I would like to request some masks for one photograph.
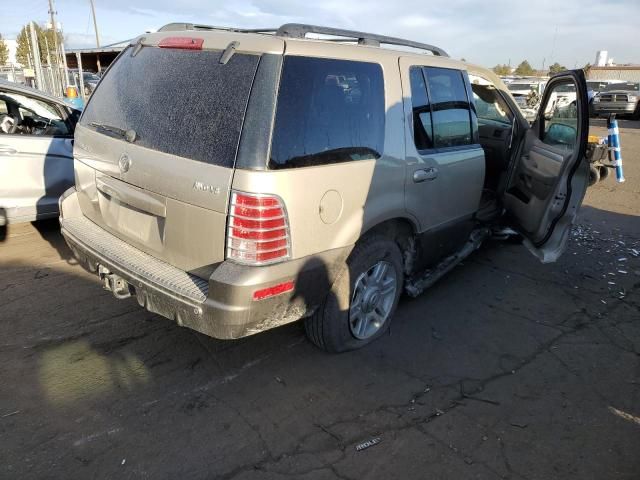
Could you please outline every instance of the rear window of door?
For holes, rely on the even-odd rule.
[[[155,150],[221,166],[233,167],[250,91],[260,57],[256,55],[237,53],[224,64],[220,63],[221,51],[204,50],[200,51],[151,47],[144,47],[133,57],[131,48],[124,52],[102,78],[86,107],[80,123],[91,128],[98,124],[136,132],[136,144]],[[103,129],[96,129],[101,133],[109,134]]]
[[[277,107],[269,166],[273,169],[311,166],[342,162],[379,158],[383,153],[385,116],[383,75],[380,64],[361,62],[293,56],[285,57],[278,98]]]
[[[467,81],[462,71],[451,69],[431,67],[411,67],[410,76],[414,121],[414,136],[418,150],[432,148],[439,149],[453,147],[461,147],[476,143],[477,133],[477,120],[473,104],[470,102],[467,89]]]

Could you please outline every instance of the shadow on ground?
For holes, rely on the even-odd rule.
[[[328,356],[307,342],[298,323],[237,341],[223,342],[177,327],[174,323],[141,310],[133,299],[118,301],[102,289],[96,278],[68,262],[68,252],[54,224],[39,225],[4,243],[0,280],[0,377],[7,388],[0,390],[0,430],[5,448],[0,476],[26,478],[92,476],[142,478],[279,478],[286,474],[301,478],[423,478],[427,472],[434,478],[633,478],[640,469],[638,458],[640,346],[639,314],[640,260],[628,252],[638,247],[637,218],[586,207],[567,254],[558,264],[542,265],[517,245],[491,242],[418,299],[402,299],[390,333],[363,351]],[[357,451],[357,444],[379,436],[380,444]]]

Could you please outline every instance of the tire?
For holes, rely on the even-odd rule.
[[[369,344],[387,331],[396,308],[403,288],[403,264],[400,249],[395,242],[382,235],[372,234],[361,239],[356,245],[348,258],[345,266],[334,283],[330,292],[315,313],[304,321],[305,332],[310,341],[323,350],[334,353],[357,349]],[[388,292],[391,284],[390,279],[395,275],[395,289],[392,294]],[[366,322],[362,319],[375,315],[378,320]],[[380,282],[376,280],[377,276],[383,278]],[[352,312],[359,312],[356,317]]]
[[[599,167],[591,165],[590,167],[589,176],[589,186],[592,186],[599,182],[600,178],[600,171]]]
[[[610,174],[609,170],[610,169],[605,166],[600,166],[599,169],[600,181],[604,181],[609,175]]]

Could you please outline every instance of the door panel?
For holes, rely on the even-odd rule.
[[[427,85],[422,83],[426,77],[421,77],[415,70],[415,58],[400,58],[400,67],[404,100],[405,122],[405,142],[407,165],[405,185],[405,205],[408,212],[417,220],[421,232],[429,231],[456,221],[466,219],[477,211],[480,201],[485,170],[484,151],[478,143],[447,148],[438,148],[439,132],[457,133],[462,131],[460,122],[454,121],[445,124],[446,114],[445,109],[452,104],[464,103],[456,101],[438,103],[438,97],[453,97],[460,92],[448,91],[444,85],[438,85],[439,89],[427,98],[427,94],[422,91]],[[432,109],[440,115],[433,117],[433,122],[444,122],[433,126],[434,135],[430,137],[431,117],[431,102],[435,102]],[[455,70],[441,69],[450,72],[459,72]],[[418,150],[417,145],[425,148]],[[472,122],[469,118],[469,130]]]
[[[0,207],[5,208],[10,222],[23,221],[30,221],[57,215],[58,199],[62,193],[74,183],[72,148],[72,138],[50,137],[24,134],[26,135],[0,135]]]
[[[479,147],[456,151],[423,155],[417,154],[413,157],[408,158],[408,165],[405,183],[405,203],[407,211],[413,216],[418,219],[421,230],[426,231],[455,220],[465,218],[475,213],[478,207],[482,189],[484,174],[484,154],[483,149]]]
[[[585,154],[588,131],[588,100],[584,73],[580,70],[555,75],[549,82],[536,120],[530,129],[525,132],[504,198],[504,205],[515,227],[525,238],[527,247],[544,262],[555,261],[565,249],[570,227],[574,220],[586,190],[588,166]],[[557,94],[567,88],[575,88],[577,97],[568,99]]]

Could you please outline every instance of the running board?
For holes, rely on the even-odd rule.
[[[459,251],[447,257],[435,267],[424,271],[413,276],[405,281],[405,290],[408,295],[415,298],[421,294],[481,246],[484,240],[491,235],[491,230],[487,227],[483,227],[477,229],[472,232],[469,239]]]

